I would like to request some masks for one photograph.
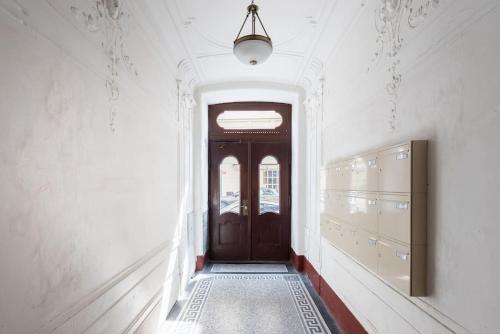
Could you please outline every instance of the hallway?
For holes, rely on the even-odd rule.
[[[276,264],[266,265],[258,264],[222,265],[209,263],[202,272],[198,273],[191,282],[190,296],[180,305],[175,305],[168,318],[162,333],[192,333],[221,334],[240,333],[244,334],[285,333],[295,334],[304,333],[312,333],[333,334],[340,333],[336,326],[334,321],[328,313],[306,277],[297,273],[289,264]]]
[[[500,250],[500,0],[0,0],[0,334],[247,334],[315,333],[372,334],[497,334],[500,320],[500,268],[497,257]]]

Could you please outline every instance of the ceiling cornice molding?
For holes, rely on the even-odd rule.
[[[193,91],[199,83],[199,78],[194,67],[193,63],[188,59],[183,59],[178,65],[178,70],[179,80],[189,89]]]
[[[183,48],[189,59],[196,74],[197,81],[202,81],[204,78],[203,73],[199,67],[194,56],[191,51],[187,45],[187,39],[185,34],[182,29],[182,24],[179,20],[180,16],[180,12],[177,6],[177,2],[175,1],[162,0],[162,2],[171,19],[174,23],[175,28],[178,35],[181,41]]]
[[[315,57],[310,61],[309,65],[306,69],[299,83],[304,89],[307,92],[317,89],[324,77],[324,64],[320,59]]]
[[[308,82],[307,73],[311,66],[314,66],[314,62],[318,61],[317,57],[314,56],[318,47],[320,41],[323,36],[327,26],[334,12],[337,5],[337,0],[333,1],[328,1],[329,4],[324,9],[325,16],[320,20],[321,24],[318,28],[319,32],[311,43],[307,53],[304,55],[304,59],[301,70],[300,70],[296,80],[297,84],[302,86],[307,90],[307,87],[303,85]]]

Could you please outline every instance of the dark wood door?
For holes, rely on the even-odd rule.
[[[251,178],[251,232],[252,260],[288,260],[290,249],[290,217],[290,147],[288,143],[253,143],[251,147],[251,166],[250,170]]]
[[[277,261],[288,260],[290,255],[291,223],[290,185],[291,133],[292,108],[290,104],[260,102],[240,102],[213,105],[209,106],[208,114],[209,127],[208,131],[210,159],[209,183],[209,255],[212,260],[233,262],[256,261]],[[259,128],[250,121],[260,113],[260,119],[269,117],[268,122],[281,117],[281,122]],[[227,111],[226,117],[235,120],[246,120],[249,124],[236,126],[226,121],[225,127],[220,121]],[[263,112],[268,116],[262,116]]]
[[[213,260],[236,261],[246,261],[251,259],[250,246],[249,211],[249,178],[248,169],[249,163],[248,150],[248,143],[224,143],[212,142],[210,146],[210,244],[210,256]]]

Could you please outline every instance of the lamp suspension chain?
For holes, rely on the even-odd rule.
[[[246,64],[255,65],[262,63],[271,55],[273,47],[271,39],[258,13],[259,7],[255,4],[255,0],[252,0],[250,5],[247,8],[246,16],[234,42],[234,46],[233,51],[239,60]],[[245,36],[241,36],[250,15],[252,16],[251,21],[251,33]],[[264,33],[260,34],[257,30],[259,23]]]

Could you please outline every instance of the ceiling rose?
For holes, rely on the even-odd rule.
[[[233,50],[236,57],[243,63],[249,65],[257,65],[266,61],[272,53],[273,49],[272,42],[258,14],[259,7],[252,2],[247,8],[247,14],[242,26],[234,42],[234,48]],[[251,14],[252,20],[252,32],[250,35],[240,36]],[[260,35],[256,33],[256,23],[257,19],[265,35]]]

